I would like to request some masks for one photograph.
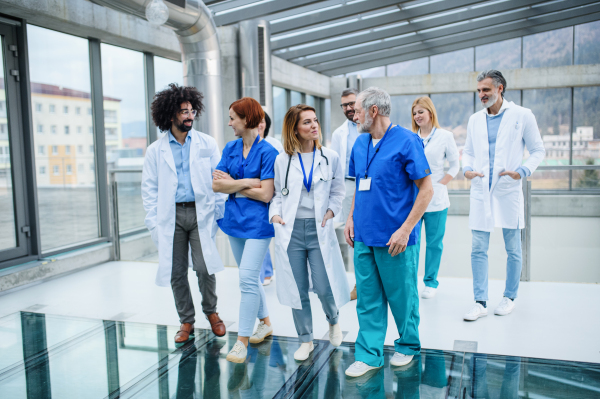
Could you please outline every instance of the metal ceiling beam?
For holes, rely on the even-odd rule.
[[[209,10],[213,11],[213,15],[217,13],[239,7],[249,5],[255,3],[260,0],[227,0],[229,1],[219,3],[212,6]]]
[[[283,18],[295,16],[312,11],[330,7],[343,4],[348,0],[326,0],[318,3],[312,4],[281,12],[265,17],[265,19],[271,21]],[[272,23],[272,27],[276,25]]]
[[[402,37],[381,42],[366,46],[339,51],[292,62],[302,66],[315,65],[339,59],[345,59],[359,55],[433,39],[457,34],[482,28],[504,24],[514,21],[538,16],[598,2],[598,0],[574,0],[567,2],[559,2],[497,16],[463,24],[455,25],[406,37]],[[442,25],[450,24],[489,15],[493,15],[503,10],[508,11],[512,8],[508,8],[505,2],[488,7],[469,10],[463,13],[454,14],[437,19],[428,20],[402,27],[394,31],[399,31],[403,28],[404,32],[399,34],[412,33],[408,29],[413,25],[412,32]],[[521,8],[543,2],[548,0],[521,0],[510,3],[513,8]],[[369,40],[355,40],[359,42],[372,42],[383,37],[377,37],[377,39]],[[397,35],[388,35],[392,37]]]
[[[294,61],[295,58],[303,57],[309,55],[340,49],[364,43],[374,42],[379,40],[446,25],[454,24],[462,21],[520,8],[539,3],[546,2],[548,0],[523,0],[506,3],[494,4],[490,6],[477,8],[436,18],[429,19],[394,28],[377,31],[362,35],[295,50],[277,54],[278,57],[303,65],[309,65],[336,59],[336,58],[327,58],[315,57],[310,59]],[[340,51],[334,54],[340,54],[337,58],[341,58],[357,54],[346,53],[346,51]],[[316,58],[318,61],[311,61]],[[347,50],[351,53],[351,48]]]
[[[214,16],[215,23],[219,26],[233,24],[245,20],[257,18],[306,5],[319,2],[321,0],[278,0],[270,2],[258,4],[258,5],[220,15]]]
[[[442,40],[431,43],[424,43],[412,49],[411,52],[393,51],[388,51],[388,56],[384,58],[374,59],[348,63],[347,65],[310,68],[326,75],[332,76],[386,65],[425,57],[492,43],[571,26],[600,20],[600,6],[593,6],[594,11],[589,10],[582,12],[580,16],[552,22],[535,25],[529,20],[530,26],[526,26],[521,29],[511,30],[500,32],[496,28],[491,35],[482,36],[481,31],[468,34],[463,37],[464,40],[454,43],[446,43]],[[512,24],[523,26],[524,22]]]
[[[334,9],[321,12],[271,25],[273,35],[279,33],[291,31],[297,29],[309,27],[326,22],[338,20],[342,18],[356,16],[362,13],[375,11],[408,2],[409,1],[387,0],[380,0],[376,1],[366,1],[349,5]]]
[[[423,6],[412,8],[395,13],[383,15],[382,16],[360,20],[355,23],[349,23],[282,39],[271,39],[271,46],[272,50],[276,50],[308,43],[319,41],[330,37],[341,36],[363,30],[380,27],[383,25],[400,22],[433,14],[477,4],[483,2],[480,0],[453,0],[451,1],[443,1]]]

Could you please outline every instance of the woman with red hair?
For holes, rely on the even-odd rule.
[[[251,98],[245,97],[231,104],[229,111],[229,123],[238,139],[230,142],[224,148],[221,160],[213,175],[212,187],[215,192],[230,194],[225,206],[225,215],[217,221],[222,231],[228,235],[233,253],[239,268],[239,282],[241,293],[238,340],[225,359],[235,363],[242,363],[246,360],[248,343],[260,343],[273,332],[269,318],[264,290],[259,281],[261,266],[270,242],[274,234],[274,230],[268,219],[269,204],[274,194],[274,165],[278,151],[258,134],[258,125],[264,117],[264,113],[259,103]],[[252,333],[257,316],[260,321],[256,331]]]

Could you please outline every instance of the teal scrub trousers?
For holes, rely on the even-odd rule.
[[[426,243],[425,269],[424,274],[424,284],[428,287],[437,288],[439,284],[437,278],[441,262],[443,247],[443,240],[445,233],[446,222],[447,218],[448,208],[441,211],[424,213],[422,220],[421,226],[425,225]],[[417,259],[418,261],[420,251],[422,234],[419,234],[417,245]]]
[[[373,367],[384,366],[384,343],[387,329],[388,309],[389,304],[400,336],[394,343],[395,351],[407,355],[417,355],[421,349],[418,329],[420,318],[418,309],[419,305],[417,286],[417,245],[410,245],[405,251],[394,257],[388,253],[388,247],[370,247],[361,242],[356,241],[354,248],[354,262],[358,296],[357,305],[357,312],[360,329],[355,346],[355,361],[361,361]]]

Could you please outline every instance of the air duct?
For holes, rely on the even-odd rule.
[[[266,112],[273,116],[273,104],[271,70],[270,29],[269,21],[264,20],[248,20],[239,22],[239,47],[242,96],[252,97],[258,101]]]
[[[201,0],[164,0],[169,10],[169,18],[165,25],[175,30],[180,43],[182,55],[184,82],[185,86],[194,86],[203,93],[205,109],[199,120],[199,124],[196,129],[210,135],[216,139],[220,148],[224,147],[224,136],[221,89],[221,54],[216,26],[209,10]],[[145,19],[145,8],[153,0],[90,0],[94,3]]]

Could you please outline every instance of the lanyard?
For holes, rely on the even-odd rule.
[[[304,177],[304,184],[307,190],[307,192],[310,192],[312,183],[312,179],[314,166],[314,162],[316,147],[316,145],[314,145],[313,150],[313,161],[311,167],[310,176],[309,174],[308,182],[307,180],[304,166],[303,165],[302,157],[301,153],[297,153],[299,154],[299,159],[303,173]]]
[[[242,142],[240,158],[240,162],[238,170],[238,179],[243,179],[244,177],[244,171],[245,167],[247,167],[249,163],[250,157],[252,153],[260,139],[260,135],[257,135],[257,136],[245,160],[244,161],[243,152],[243,142]]]
[[[388,133],[392,127],[392,123],[390,123],[390,124],[384,135],[384,136],[379,143],[378,142],[379,146],[375,151],[375,153],[372,159],[369,162],[369,153],[372,142],[372,136],[370,137],[369,142],[367,148],[367,164],[364,178],[368,178],[368,170],[371,164],[378,152],[381,148],[383,142],[388,135]]]
[[[433,137],[437,129],[435,128],[433,128],[433,130],[430,135],[426,139],[422,139],[424,146],[424,148],[426,148],[428,144],[429,144]]]

